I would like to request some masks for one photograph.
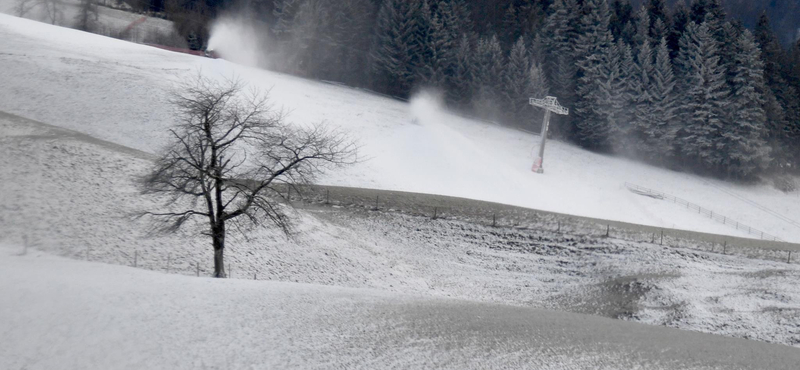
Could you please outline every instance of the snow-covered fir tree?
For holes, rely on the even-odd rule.
[[[650,160],[662,160],[671,158],[675,136],[679,124],[677,120],[677,98],[676,83],[666,38],[662,38],[656,50],[656,56],[651,79],[649,93],[652,105],[653,124],[645,132],[645,139],[649,146],[648,155]]]
[[[634,99],[635,103],[634,118],[634,123],[630,134],[632,138],[637,145],[637,152],[648,157],[654,156],[653,148],[650,145],[647,134],[652,128],[658,124],[658,119],[655,115],[653,104],[652,89],[652,80],[654,72],[653,58],[653,54],[648,36],[639,48],[635,68],[635,88]]]
[[[541,33],[543,37],[543,47],[545,56],[542,66],[552,91],[562,104],[569,106],[573,105],[575,100],[576,76],[577,71],[574,58],[574,43],[577,36],[576,25],[579,10],[574,0],[556,0],[551,7],[552,12],[545,22]]]
[[[690,20],[690,15],[689,10],[684,0],[679,0],[676,4],[671,19],[671,25],[667,39],[670,52],[670,56],[673,60],[677,57],[679,49],[679,42]]]
[[[619,152],[623,152],[627,151],[627,140],[623,135],[623,129],[626,125],[625,119],[627,119],[625,109],[626,105],[630,103],[626,89],[626,83],[622,69],[622,53],[617,44],[611,44],[605,49],[600,68],[600,75],[602,79],[598,81],[599,91],[597,96],[600,98],[597,103],[597,108],[606,119],[606,125],[608,132],[610,149]]]
[[[763,75],[763,63],[754,36],[748,31],[744,31],[739,37],[735,59],[731,107],[731,119],[722,132],[722,142],[726,153],[720,164],[722,170],[734,178],[747,178],[767,168],[770,161],[770,149],[765,141],[766,133],[766,117],[763,107],[764,103],[763,92],[766,88]]]
[[[421,9],[421,18],[425,19],[426,27],[419,27],[424,30],[424,34],[421,40],[422,44],[420,45],[421,55],[421,60],[418,72],[419,80],[420,84],[444,89],[447,75],[451,73],[454,61],[455,44],[455,40],[452,33],[447,29],[444,20],[446,16],[441,13],[439,8],[427,16],[424,13],[431,10],[425,1]]]
[[[418,18],[419,2],[402,0],[386,0],[379,9],[374,41],[371,52],[371,71],[383,90],[392,94],[407,95],[412,87],[416,77],[418,52]]]
[[[498,38],[495,34],[488,38],[483,38],[479,40],[476,52],[476,69],[475,73],[476,81],[476,90],[473,97],[473,105],[476,113],[484,117],[495,119],[502,116],[503,91],[505,60],[504,53]]]
[[[513,46],[510,52],[504,75],[504,97],[510,118],[520,123],[524,118],[524,114],[528,107],[527,97],[524,95],[529,92],[531,83],[530,68],[531,70],[531,59],[523,37],[519,37]]]
[[[612,39],[609,27],[610,12],[606,0],[585,0],[584,5],[584,14],[581,18],[580,33],[576,41],[576,50],[575,54],[578,72],[577,100],[575,104],[575,124],[574,131],[575,139],[585,147],[600,150],[609,150],[613,148],[612,136],[617,128],[609,126],[605,112],[611,103],[602,83],[608,79],[603,67],[612,45]]]
[[[473,93],[476,87],[476,62],[472,45],[468,36],[465,33],[460,39],[454,55],[453,71],[448,81],[448,96],[450,101],[454,103],[457,107],[466,107],[472,99]]]
[[[681,43],[681,57],[685,90],[681,115],[683,126],[678,132],[677,137],[678,153],[684,158],[706,170],[713,170],[719,167],[723,153],[720,140],[729,103],[728,97],[729,92],[725,79],[725,71],[719,63],[719,55],[717,43],[706,23],[700,25],[690,24]]]
[[[629,139],[634,128],[635,122],[636,100],[637,92],[640,91],[638,74],[636,72],[637,68],[633,54],[633,50],[630,45],[622,40],[618,40],[617,47],[620,57],[620,64],[622,85],[621,91],[624,104],[620,110],[619,131],[622,138]],[[629,142],[617,144],[617,150],[623,153],[629,154],[635,150],[635,142],[631,140],[626,140]]]
[[[650,28],[650,15],[645,7],[641,7],[636,14],[635,19],[635,34],[633,37],[634,45],[637,50],[641,48],[643,44],[647,43],[651,45]]]

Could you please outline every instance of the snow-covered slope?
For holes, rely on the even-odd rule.
[[[17,246],[0,244],[0,268],[3,272],[0,306],[0,369],[282,369],[297,368],[510,369],[794,369],[800,358],[800,353],[794,348],[575,314],[437,298],[407,296],[371,290],[264,281],[226,280],[168,275],[125,267],[64,259],[37,252],[16,256]]]
[[[271,228],[253,228],[245,237],[239,233],[229,234],[225,255],[227,270],[234,278],[282,281],[377,289],[399,293],[460,299],[593,314],[653,324],[796,346],[800,346],[800,323],[795,320],[800,299],[796,283],[800,277],[800,264],[786,264],[786,255],[759,254],[763,259],[749,259],[753,251],[729,249],[722,255],[722,247],[684,243],[682,247],[627,241],[603,236],[553,232],[547,228],[519,229],[404,214],[385,210],[376,212],[356,207],[307,205],[293,214],[296,234],[290,239]],[[209,240],[200,234],[207,225],[200,219],[177,233],[154,233],[148,220],[129,216],[145,210],[157,210],[159,197],[139,193],[136,180],[149,169],[151,155],[70,131],[0,112],[0,223],[0,242],[69,257],[187,275],[210,276],[212,256]],[[0,276],[0,286],[15,283]]]
[[[795,220],[800,212],[800,196],[783,194],[767,185],[741,186],[648,166],[633,161],[592,153],[565,143],[552,142],[548,145],[544,176],[529,172],[537,136],[490,124],[469,120],[442,112],[434,98],[419,97],[408,104],[354,90],[238,65],[230,62],[178,54],[0,14],[0,39],[4,40],[0,52],[0,110],[75,130],[151,153],[164,144],[165,132],[171,121],[171,110],[164,99],[172,83],[196,73],[217,77],[237,77],[255,87],[270,89],[273,103],[290,111],[290,121],[302,124],[324,121],[351,132],[363,146],[362,155],[371,159],[348,170],[320,178],[326,184],[433,193],[499,202],[558,212],[644,224],[742,236],[747,235],[675,205],[630,193],[622,184],[630,182],[672,194],[789,241],[800,241],[800,228],[753,206],[750,201]]]
[[[139,20],[144,16],[145,20],[137,25],[127,37],[131,40],[143,41],[149,36],[161,35],[168,36],[173,32],[172,22],[161,18],[152,17],[116,9],[105,6],[98,6],[98,17],[96,23],[96,32],[103,34],[113,34],[121,32],[133,22]],[[79,0],[59,0],[57,9],[61,11],[56,16],[55,25],[70,27],[76,23],[76,17],[79,13]],[[49,23],[52,21],[40,5],[32,8],[23,17]],[[18,0],[0,0],[0,13],[17,15]],[[119,6],[113,1],[109,1],[108,5]],[[27,6],[31,5],[34,1],[29,1]]]

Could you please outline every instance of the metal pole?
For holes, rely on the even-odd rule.
[[[549,125],[551,110],[545,110],[545,113],[542,126],[541,137],[541,141],[538,158],[534,164],[534,168],[535,172],[539,173],[543,173],[543,159],[546,143],[547,133]]]

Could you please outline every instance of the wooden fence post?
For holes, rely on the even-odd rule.
[[[788,254],[787,263],[791,263],[791,259],[792,251],[790,250]]]
[[[138,251],[135,251],[134,260],[134,267],[137,267],[138,263]]]
[[[610,235],[610,225],[607,225],[607,228],[606,237],[609,237]]]
[[[199,262],[196,262],[196,276],[199,277],[200,268],[199,267]]]
[[[725,241],[724,244],[723,250],[723,254],[726,254],[727,246],[727,241]]]
[[[493,213],[493,221],[492,226],[495,227],[496,227],[496,215],[497,214]]]
[[[329,198],[330,190],[328,189],[326,189],[326,204],[330,204]]]
[[[171,252],[169,255],[168,253],[167,269],[167,273],[170,273],[171,267]]]
[[[661,233],[661,238],[660,245],[663,245],[663,239],[664,233],[662,228]]]

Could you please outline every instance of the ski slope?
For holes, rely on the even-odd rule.
[[[165,132],[172,120],[172,109],[165,101],[172,84],[198,73],[214,78],[239,78],[254,88],[269,89],[273,104],[290,112],[289,119],[299,126],[323,121],[350,133],[362,146],[363,164],[318,179],[323,184],[421,192],[478,199],[570,214],[658,226],[748,237],[743,233],[675,205],[629,192],[622,184],[629,182],[674,195],[788,241],[800,242],[800,228],[772,213],[800,222],[800,194],[783,194],[767,184],[743,186],[648,166],[629,160],[589,152],[569,144],[555,141],[548,143],[543,176],[529,171],[538,139],[535,135],[447,114],[432,95],[417,96],[408,104],[353,89],[316,82],[219,60],[183,55],[0,14],[0,110],[86,133],[95,137],[152,153],[165,144]]]

